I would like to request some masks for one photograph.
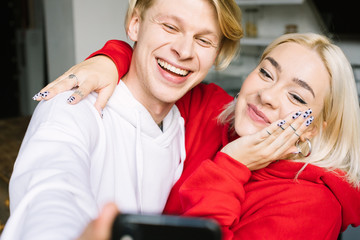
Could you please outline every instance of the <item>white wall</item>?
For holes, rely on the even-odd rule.
[[[73,8],[74,34],[75,62],[77,63],[83,61],[89,54],[102,47],[107,40],[114,39],[128,40],[127,39],[124,28],[124,20],[128,4],[128,0],[72,0]]]
[[[108,39],[116,39],[127,40],[124,28],[124,20],[128,4],[128,0],[44,0],[44,13],[45,23],[46,45],[47,62],[48,70],[48,77],[49,81],[55,80],[59,76],[75,64],[84,60],[88,55],[102,47]]]

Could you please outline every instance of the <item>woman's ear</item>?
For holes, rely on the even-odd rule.
[[[130,21],[128,26],[127,33],[130,39],[135,42],[138,40],[139,31],[141,19],[139,13],[138,15],[138,10],[135,10],[133,15]]]
[[[303,142],[304,142],[306,138],[311,140],[313,138],[318,134],[318,127],[314,125],[308,127],[310,128],[304,133],[300,136],[300,140]],[[322,124],[322,128],[325,129],[327,125],[327,123],[325,120]]]

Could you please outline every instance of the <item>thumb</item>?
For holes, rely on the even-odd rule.
[[[115,218],[119,212],[116,205],[113,203],[109,203],[105,205],[100,213],[99,217],[95,220],[94,225],[95,232],[98,239],[110,239],[111,237],[111,231],[113,223],[115,219]]]

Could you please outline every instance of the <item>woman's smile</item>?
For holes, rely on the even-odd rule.
[[[266,124],[267,125],[272,123],[270,121],[264,113],[259,110],[256,106],[252,104],[248,104],[247,112],[249,117],[254,121],[262,124]]]

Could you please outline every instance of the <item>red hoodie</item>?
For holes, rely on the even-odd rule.
[[[339,172],[331,172],[309,164],[296,180],[296,175],[304,163],[297,163],[285,160],[278,161],[261,170],[251,172],[242,164],[225,154],[218,151],[230,141],[227,128],[218,124],[216,118],[226,104],[233,99],[224,90],[213,84],[199,84],[176,103],[185,121],[186,159],[183,174],[171,191],[164,213],[212,218],[217,220],[222,227],[224,239],[337,239],[340,231],[344,231],[350,223],[357,227],[360,223],[360,191],[354,188],[342,178],[343,174]],[[100,50],[91,55],[103,54],[112,58],[115,62],[120,76],[126,74],[126,68],[121,66],[128,66],[132,48],[125,43],[117,40],[111,40]]]

